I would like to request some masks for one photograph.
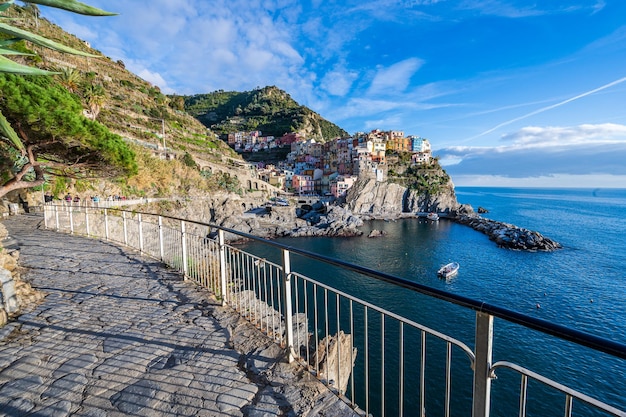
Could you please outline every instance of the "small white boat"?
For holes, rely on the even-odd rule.
[[[426,217],[427,217],[428,220],[437,221],[439,220],[439,217],[437,213],[433,212],[429,212]]]
[[[448,278],[454,276],[458,271],[460,266],[458,262],[453,262],[446,265],[445,265],[440,268],[437,273],[439,277],[446,278]]]

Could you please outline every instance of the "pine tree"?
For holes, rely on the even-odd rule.
[[[0,3],[0,33],[7,35],[6,40],[0,41],[0,75],[4,74],[0,110],[0,138],[4,139],[0,147],[2,169],[0,183],[0,197],[13,190],[40,185],[45,182],[45,174],[74,176],[79,168],[85,172],[91,172],[100,165],[93,151],[101,150],[109,154],[104,159],[109,159],[113,166],[122,166],[126,169],[133,170],[134,156],[121,140],[101,125],[83,123],[89,122],[68,98],[56,94],[50,86],[45,87],[22,77],[26,75],[49,75],[55,73],[34,67],[20,64],[5,56],[28,54],[10,47],[19,40],[25,40],[37,45],[66,53],[88,57],[98,56],[74,49],[9,24],[10,20],[2,15],[13,5],[13,0]],[[40,9],[35,5],[43,5],[85,15],[102,16],[115,15],[74,0],[24,0],[38,19]],[[51,111],[49,97],[60,100],[57,111]],[[41,99],[35,94],[45,94]],[[73,147],[73,142],[81,144]]]

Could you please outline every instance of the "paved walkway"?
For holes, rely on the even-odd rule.
[[[278,360],[282,354],[279,348],[228,310],[217,306],[205,292],[164,268],[158,262],[143,258],[131,251],[102,241],[37,229],[42,217],[25,214],[2,222],[20,245],[20,265],[25,268],[23,279],[47,294],[43,302],[29,308],[15,321],[0,329],[0,416],[116,416],[129,415],[152,416],[240,416],[351,415],[350,409],[305,372]]]

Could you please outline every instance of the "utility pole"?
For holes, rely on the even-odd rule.
[[[165,128],[164,119],[161,119],[162,129],[162,136],[163,146],[164,152],[166,148],[165,141]]]

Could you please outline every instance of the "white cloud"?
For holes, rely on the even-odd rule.
[[[335,69],[325,74],[321,82],[321,87],[330,94],[336,96],[344,96],[349,92],[351,87],[358,76],[358,74],[345,68],[335,68]]]
[[[152,72],[145,68],[137,72],[137,75],[141,78],[159,87],[163,93],[168,94],[173,93],[173,90],[167,86],[167,83],[159,73]]]
[[[518,178],[563,175],[626,175],[626,132],[626,126],[614,124],[584,125],[570,127],[528,127],[507,136],[508,144],[495,147],[473,147],[461,146],[444,148],[433,152],[441,158],[442,164],[453,177],[467,175],[479,175]]]
[[[419,70],[423,63],[420,59],[414,58],[410,58],[387,67],[379,68],[370,86],[368,93],[372,95],[381,94],[387,94],[405,91],[409,84],[412,76]]]
[[[626,142],[626,126],[618,124],[607,123],[603,124],[584,124],[572,127],[538,127],[534,126],[522,128],[517,132],[504,135],[501,140],[513,143],[516,147],[529,147],[527,146],[546,148],[544,147],[586,144],[593,145],[613,143],[621,143]]]

